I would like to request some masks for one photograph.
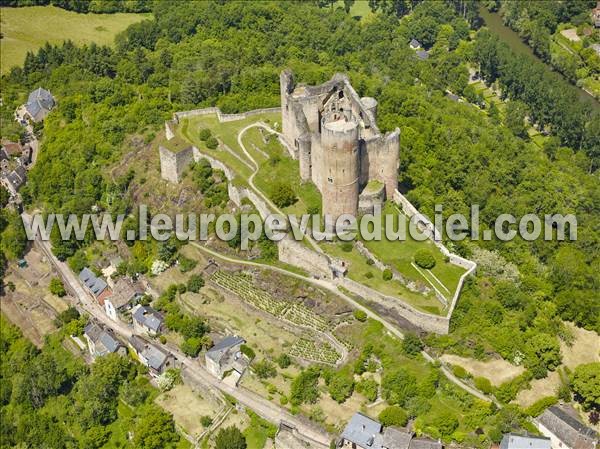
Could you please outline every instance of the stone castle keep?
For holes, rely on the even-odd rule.
[[[296,85],[291,71],[287,70],[280,74],[282,124],[283,135],[293,149],[294,155],[299,161],[301,180],[314,182],[323,197],[323,213],[337,217],[343,214],[353,214],[370,212],[376,204],[381,204],[385,198],[391,199],[397,187],[397,173],[399,161],[399,128],[390,133],[382,134],[376,126],[377,100],[367,97],[360,98],[345,75],[336,73],[330,81],[317,86]]]

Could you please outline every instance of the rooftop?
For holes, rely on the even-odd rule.
[[[521,435],[510,433],[504,435],[500,445],[500,449],[551,449],[551,443],[549,438],[530,435]]]
[[[107,287],[107,283],[102,279],[97,277],[92,271],[86,267],[80,272],[79,277],[84,284],[92,293],[96,297],[102,293]]]
[[[355,413],[349,421],[341,435],[343,439],[353,443],[360,447],[364,448],[381,449],[381,435],[382,425],[378,422],[360,413]]]
[[[213,360],[218,363],[225,354],[229,349],[238,345],[245,343],[244,339],[238,336],[234,335],[235,336],[228,336],[222,339],[211,348],[208,350],[206,355]]]
[[[164,320],[162,316],[159,312],[148,306],[139,306],[133,314],[133,319],[139,323],[156,332],[159,330]]]

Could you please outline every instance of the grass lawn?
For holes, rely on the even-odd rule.
[[[350,9],[349,13],[351,17],[357,17],[361,19],[367,18],[373,15],[373,13],[370,8],[368,0],[356,0]],[[334,5],[337,7],[344,7],[344,2],[340,0]]]
[[[247,445],[247,449],[263,449],[269,436],[274,437],[276,431],[276,427],[258,416],[254,412],[249,411],[247,412],[250,417],[250,422],[248,427],[243,432],[246,438]]]
[[[81,14],[51,6],[34,6],[17,8],[5,7],[0,8],[2,38],[0,42],[1,58],[1,73],[7,73],[12,66],[23,64],[27,51],[35,50],[43,46],[47,41],[53,44],[58,44],[65,40],[71,40],[77,45],[89,44],[93,42],[102,45],[112,45],[116,34],[126,29],[130,25],[152,16],[148,14],[117,13],[113,14]]]

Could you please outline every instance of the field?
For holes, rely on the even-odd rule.
[[[492,385],[497,386],[509,381],[521,374],[526,370],[522,367],[513,365],[502,359],[497,359],[486,361],[480,361],[455,355],[444,354],[441,358],[442,361],[455,365],[461,366],[474,377],[483,377],[489,379]]]
[[[94,42],[101,45],[112,45],[115,35],[124,30],[130,25],[151,16],[147,14],[130,14],[126,13],[108,14],[80,14],[52,6],[31,6],[33,7],[11,8],[5,7],[1,8],[1,24],[2,38],[0,42],[1,58],[1,73],[7,73],[12,66],[23,64],[27,51],[35,50],[43,46],[47,41],[54,45],[66,40],[70,40],[79,45],[88,44]]]

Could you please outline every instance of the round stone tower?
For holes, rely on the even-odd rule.
[[[330,116],[323,118],[321,138],[321,143],[323,154],[323,165],[324,177],[322,181],[323,212],[336,218],[343,214],[351,214],[356,215],[358,210],[359,182],[359,156],[358,123],[352,119],[348,119],[342,115],[335,113]]]
[[[376,99],[372,97],[361,97],[361,102],[364,108],[372,113],[374,119],[376,119],[377,113],[377,109],[378,103]]]

